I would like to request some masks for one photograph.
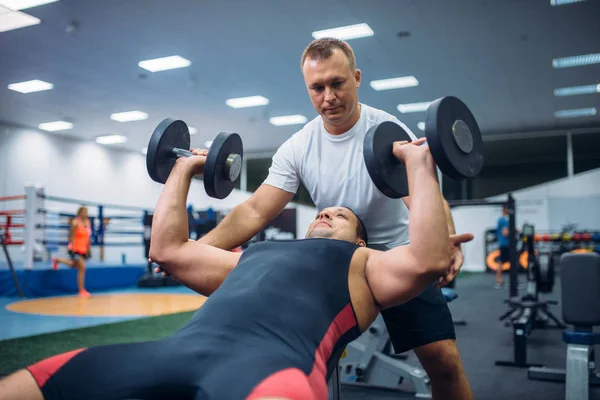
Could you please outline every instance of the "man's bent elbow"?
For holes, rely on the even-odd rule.
[[[175,252],[172,248],[170,249],[166,247],[162,246],[158,246],[153,244],[151,244],[149,252],[149,258],[155,263],[160,265],[164,265],[168,264],[172,261],[172,257]]]

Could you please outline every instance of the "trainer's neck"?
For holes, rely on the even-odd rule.
[[[329,124],[324,121],[325,128],[329,134],[334,135],[341,135],[347,132],[354,127],[360,118],[361,112],[361,105],[360,103],[356,106],[352,116],[348,120],[343,123],[339,125],[335,125]]]

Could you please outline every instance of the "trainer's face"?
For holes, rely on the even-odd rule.
[[[357,236],[357,231],[358,219],[355,214],[348,209],[343,207],[330,207],[319,212],[314,220],[309,227],[306,238],[328,238],[346,241],[364,246],[366,245],[364,241]]]
[[[315,110],[321,115],[325,123],[334,126],[340,126],[349,121],[358,106],[358,89],[360,85],[361,73],[359,69],[351,70],[348,59],[342,51],[336,49],[330,58],[315,60],[307,58],[304,63],[302,70],[308,92]]]

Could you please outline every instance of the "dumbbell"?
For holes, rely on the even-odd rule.
[[[243,146],[241,138],[237,133],[227,132],[221,132],[216,137],[209,148],[203,175],[204,186],[208,196],[223,199],[229,195],[233,189],[241,171],[243,152]],[[184,121],[166,118],[155,129],[150,139],[146,157],[147,170],[151,178],[158,183],[165,183],[178,157],[190,157],[194,155],[190,150],[190,135],[188,127]]]
[[[455,180],[471,179],[478,175],[483,167],[484,161],[484,148],[480,130],[472,113],[462,101],[452,96],[446,96],[433,101],[427,109],[425,123],[425,133],[429,147],[435,162],[443,174]],[[363,152],[365,163],[369,174],[376,187],[385,195],[392,198],[401,198],[409,195],[407,175],[405,165],[394,156],[392,152],[393,143],[397,141],[412,141],[407,132],[399,125],[390,121],[385,121],[370,128],[365,137]]]

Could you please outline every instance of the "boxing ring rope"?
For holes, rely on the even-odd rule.
[[[25,232],[24,244],[25,252],[25,269],[32,269],[34,260],[43,258],[51,252],[67,246],[71,219],[76,217],[75,213],[59,209],[64,203],[88,207],[90,223],[92,228],[91,245],[100,247],[100,260],[104,260],[104,247],[120,247],[144,246],[144,218],[151,213],[151,210],[141,207],[103,203],[63,197],[47,195],[41,185],[33,184],[25,185],[26,196],[22,196],[26,201],[24,213],[27,217],[23,225]]]

